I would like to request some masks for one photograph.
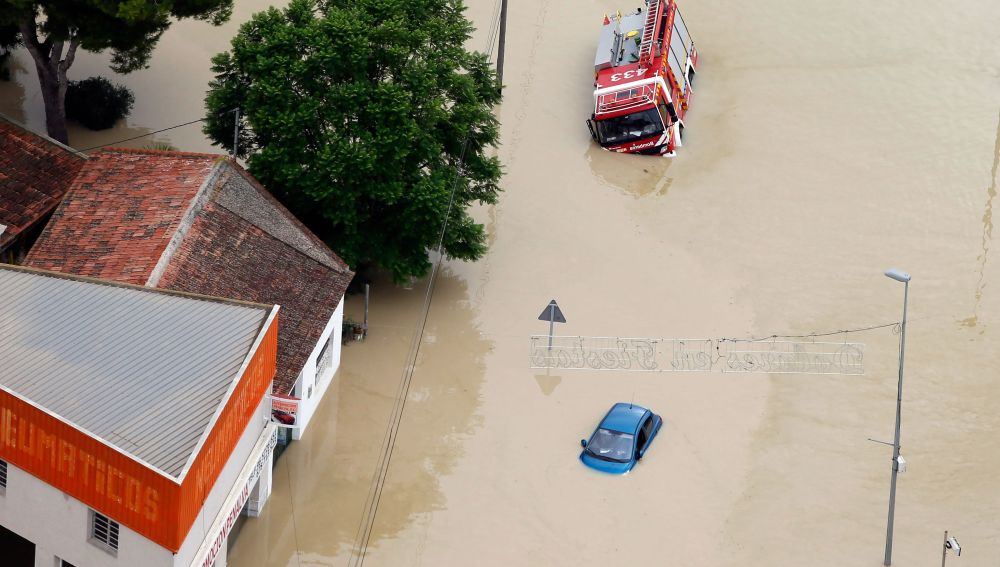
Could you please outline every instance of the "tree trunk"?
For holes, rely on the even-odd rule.
[[[47,132],[49,137],[68,145],[68,134],[65,113],[65,89],[61,87],[58,80],[53,80],[44,73],[38,73],[45,110]]]
[[[75,34],[71,33],[65,59],[62,58],[64,41],[54,41],[48,38],[42,43],[37,36],[37,25],[33,19],[21,22],[19,26],[23,43],[31,55],[36,67],[45,109],[47,133],[51,138],[68,145],[65,109],[65,96],[68,85],[67,70],[73,63],[78,43]]]

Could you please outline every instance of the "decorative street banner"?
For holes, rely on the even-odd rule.
[[[703,339],[626,338],[614,337],[552,337],[552,346],[548,347],[549,335],[535,335],[530,337],[530,368],[551,368],[575,370],[613,370],[659,372],[712,371],[733,372],[819,374],[858,375],[864,374],[863,359],[864,343],[829,343],[806,341]]]
[[[272,410],[272,422],[281,427],[288,428],[292,428],[296,427],[296,419],[299,408],[301,402],[300,398],[277,394],[270,395]]]

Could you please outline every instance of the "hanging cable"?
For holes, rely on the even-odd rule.
[[[452,183],[448,206],[444,216],[436,250],[436,257],[429,275],[419,318],[412,337],[409,350],[383,440],[382,450],[369,490],[363,515],[360,521],[354,544],[355,552],[348,564],[357,567],[363,567],[389,467],[394,450],[398,432],[413,376],[424,333],[435,284],[444,256],[443,244],[455,198],[471,136],[471,131],[464,140],[460,154],[455,166],[455,177]],[[487,57],[491,57],[493,49],[492,41],[496,33],[490,33],[491,42],[486,51]],[[498,19],[493,22],[492,29],[497,29]]]
[[[775,334],[759,337],[737,338],[719,338],[719,342],[757,342],[777,339],[804,338],[810,338],[830,336],[844,334],[844,335],[890,327],[899,327],[900,322],[889,323],[857,328],[839,330],[795,335],[787,335]]]
[[[79,152],[84,152],[118,144],[142,138],[178,128],[207,120],[207,118],[201,118],[199,119],[172,126],[132,137],[123,139],[78,150]]]
[[[80,152],[86,152],[92,150],[114,145],[146,137],[193,124],[205,121],[209,118],[207,117],[197,119],[139,135],[127,138],[76,150]],[[222,115],[230,113],[234,111],[238,113],[239,108],[222,111],[216,115]]]

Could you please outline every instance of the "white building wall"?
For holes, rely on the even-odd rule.
[[[56,556],[80,567],[189,567],[205,538],[217,535],[207,533],[229,494],[234,488],[233,483],[250,457],[250,453],[270,419],[270,401],[265,397],[256,410],[210,492],[200,512],[176,555],[121,523],[117,555],[113,555],[88,541],[90,525],[90,507],[9,463],[7,488],[0,496],[0,525],[35,543],[35,567],[53,567]],[[261,509],[270,493],[270,474],[265,482],[261,482],[255,494]],[[225,567],[224,550],[215,566]],[[0,549],[0,566],[3,558]]]
[[[35,567],[53,567],[56,556],[80,567],[131,567],[139,565],[154,567],[173,567],[174,559],[172,553],[124,525],[120,526],[118,551],[116,556],[89,542],[90,508],[83,503],[9,463],[6,493],[0,495],[0,523],[8,529],[36,544]]]
[[[295,388],[295,395],[301,399],[299,414],[296,419],[299,427],[293,430],[293,439],[297,440],[301,438],[319,405],[339,367],[341,354],[344,299],[342,298],[305,364]],[[331,340],[332,362],[321,377],[316,372],[319,355],[327,341]]]
[[[207,537],[216,537],[214,533],[207,533],[229,494],[234,488],[236,478],[250,457],[250,453],[270,420],[270,401],[266,396],[258,406],[229,459],[222,470],[177,554],[177,560],[175,564],[179,567],[188,567],[194,559],[194,555]],[[222,567],[225,562],[216,564]]]

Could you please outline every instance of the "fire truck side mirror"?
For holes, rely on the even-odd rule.
[[[593,140],[597,142],[597,137],[594,123],[593,119],[588,119],[586,122],[591,135]]]

